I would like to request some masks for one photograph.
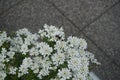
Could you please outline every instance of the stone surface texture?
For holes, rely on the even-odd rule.
[[[43,28],[44,23],[45,24],[52,25],[59,27],[63,27],[67,36],[73,35],[78,37],[82,37],[86,39],[88,43],[88,50],[93,53],[94,53],[96,58],[101,62],[101,65],[94,68],[93,70],[96,74],[101,80],[120,80],[120,30],[120,0],[0,0],[0,30],[6,30],[8,33],[25,27],[29,29],[29,30],[33,32],[37,32],[39,28]]]

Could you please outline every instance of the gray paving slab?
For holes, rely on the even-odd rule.
[[[64,13],[67,17],[71,20],[81,29],[88,23],[90,22],[95,18],[102,13],[107,9],[113,5],[114,3],[118,1],[119,0],[49,0],[52,2]]]
[[[102,64],[100,65],[95,67],[91,70],[101,79],[99,80],[120,80],[120,68],[114,64],[113,65],[112,60],[105,56],[103,52],[96,47],[92,42],[85,37],[86,36],[78,32],[77,32],[73,35],[79,37],[86,39],[87,43],[88,43],[88,47],[87,50],[94,54],[96,59],[98,59],[98,61]]]
[[[9,32],[17,30],[21,28],[25,27],[34,32],[37,32],[39,28],[43,28],[43,26],[45,23],[49,25],[54,25],[59,27],[62,26],[65,30],[66,35],[72,35],[79,36],[77,37],[83,36],[78,30],[74,28],[75,27],[61,15],[53,6],[48,3],[44,2],[44,0],[35,0],[37,1],[31,0],[26,0],[21,4],[16,6],[11,9],[0,18],[0,30],[7,30]],[[108,58],[105,57],[103,53],[99,50],[87,39],[88,43],[88,50],[89,50],[94,53],[96,57],[102,64],[101,66],[95,68],[94,71],[101,79],[102,80],[120,80],[119,72],[120,72],[119,68],[118,68],[113,64],[111,62]],[[103,32],[100,31],[97,28],[98,35],[97,35],[97,32],[92,34],[91,28],[85,31],[85,33],[89,36],[95,40],[94,38],[97,38],[98,38],[99,35],[104,32],[102,29]],[[112,5],[110,4],[111,3],[113,3],[112,0],[108,0],[104,3],[104,2],[101,1],[103,0],[96,2],[96,6],[97,4],[99,8],[102,12],[103,8],[100,9],[100,7],[104,4],[106,5],[107,2],[107,4]],[[73,8],[77,6],[75,4],[80,7],[81,5],[81,7],[84,5],[82,5],[83,3],[87,5],[88,4],[87,1],[85,1],[83,0],[80,6],[79,6],[78,2],[75,3],[73,7],[70,2],[69,5],[70,7],[70,3]],[[82,8],[83,13],[82,12],[82,16],[88,9],[83,10],[85,8]],[[79,14],[74,14],[78,12],[74,12],[69,13],[68,11],[69,14],[77,15]],[[104,41],[107,42],[107,40],[102,39],[103,37],[99,38],[101,39],[100,41]],[[73,18],[75,19],[71,19],[75,22],[77,21],[77,18]],[[111,14],[109,13],[110,16],[107,16],[109,21]],[[93,14],[92,11],[95,11],[91,9],[91,15]],[[89,3],[95,5],[94,1],[91,3]],[[75,9],[75,11],[78,11],[80,9]],[[78,26],[78,22],[82,25],[79,21],[76,23]],[[80,18],[84,19],[84,17],[79,17],[80,20]],[[93,27],[93,32],[96,31]],[[116,13],[115,15],[117,16],[116,18],[118,17]],[[95,26],[91,25],[94,27],[96,27],[96,24]],[[108,33],[105,30],[106,34]],[[116,42],[118,38],[117,38],[115,42]],[[101,35],[102,37],[104,34]],[[105,24],[103,25],[107,24],[103,22]],[[108,29],[106,27],[106,30]],[[99,32],[101,32],[101,33],[99,34]],[[109,34],[107,35],[108,36],[109,36]],[[94,36],[95,35],[98,37]],[[89,4],[88,6],[90,6]],[[116,21],[118,21],[117,19]],[[106,26],[108,27],[110,26]],[[111,29],[113,29],[112,27]],[[117,34],[116,32],[115,34]],[[106,22],[106,19],[105,20]],[[97,22],[96,23],[97,25]],[[115,47],[115,44],[114,45]],[[102,46],[103,48],[103,45]],[[106,50],[106,47],[105,48]]]
[[[29,29],[34,32],[37,32],[39,28],[42,28],[44,24],[59,26],[59,27],[62,26],[65,30],[66,35],[71,35],[76,32],[76,29],[67,21],[65,19],[61,14],[50,5],[47,3],[43,1],[45,0],[35,0],[37,1],[31,0],[26,0],[20,5],[16,6],[8,11],[7,14],[4,14],[1,19],[1,30],[3,29],[8,31],[8,32],[20,29],[21,28],[25,27]]]
[[[17,3],[23,0],[0,0],[0,14],[3,14],[4,11],[6,11],[11,7]]]
[[[4,12],[3,11],[3,0],[1,0],[0,3],[0,13]]]
[[[3,1],[0,1],[0,14],[3,10]]]
[[[110,59],[105,56],[104,55],[101,51],[96,48],[92,43],[91,45],[91,42],[87,40],[88,42],[88,50],[95,54],[95,57],[99,60],[97,61],[101,62],[101,65],[99,66],[95,66],[97,67],[93,68],[93,72],[95,72],[95,73],[100,79],[101,80],[120,80],[120,68],[116,66],[116,65],[112,63]]]
[[[120,56],[120,4],[117,5],[113,8],[107,13],[104,15],[98,20],[92,24],[91,24],[89,28],[85,29],[84,34],[85,32],[87,36],[91,37],[94,42],[95,40],[95,43],[103,49],[106,53],[108,55],[117,62],[119,66],[120,62],[120,58],[119,60]]]

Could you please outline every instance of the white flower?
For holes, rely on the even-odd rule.
[[[79,38],[70,36],[71,37],[68,37],[67,41],[70,47],[72,47],[79,48],[77,47],[84,49],[88,48],[87,47],[87,44],[85,40],[85,39],[80,38],[79,40]]]
[[[65,35],[62,28],[58,28],[54,26],[51,25],[51,26],[45,24],[43,29],[38,32],[39,34],[34,33],[36,34],[31,33],[28,29],[24,28],[19,30],[15,32],[14,36],[11,36],[9,37],[6,32],[0,32],[0,80],[4,80],[6,76],[11,75],[18,75],[18,80],[21,76],[21,79],[26,79],[26,75],[31,75],[31,74],[31,70],[33,72],[32,75],[39,78],[40,79],[46,78],[47,75],[49,78],[49,80],[70,80],[68,79],[77,80],[87,80],[87,77],[89,73],[89,66],[90,62],[98,64],[97,59],[94,58],[94,55],[86,50],[87,46],[85,39],[75,37],[71,36],[66,39],[65,40]],[[17,60],[19,64],[15,65]],[[20,60],[19,62],[18,59]],[[18,66],[20,67],[15,67]],[[51,75],[54,74],[56,75]],[[51,45],[52,43],[52,47]]]
[[[1,39],[0,40],[0,47],[1,47],[3,43]]]
[[[50,41],[56,41],[60,39],[61,40],[63,40],[65,35],[64,34],[63,29],[61,28],[59,29],[54,26],[50,25],[52,26],[48,26],[46,23],[44,26],[44,30],[39,30],[39,32],[37,33],[39,33],[41,37],[46,37],[50,39]]]
[[[59,41],[61,40],[57,41],[56,42],[56,43],[54,47],[56,47],[53,49],[55,49],[59,52],[65,51],[67,49],[67,45],[65,41]]]
[[[11,67],[9,68],[10,72],[8,73],[12,74],[16,74],[16,72],[17,68],[15,67]]]
[[[94,55],[91,53],[87,51],[86,52],[87,57],[91,60],[91,62],[96,64],[98,65],[102,64],[96,60],[98,59],[95,59]]]
[[[8,57],[12,59],[14,57],[15,53],[15,52],[10,51],[8,53],[7,51],[7,55],[10,56]]]
[[[28,49],[28,45],[24,44],[21,46],[21,50],[22,54],[26,55],[26,54],[29,50]]]
[[[7,55],[7,50],[4,48],[2,48],[1,54]]]
[[[39,72],[39,73],[37,77],[40,79],[42,79],[43,76],[49,75],[49,70],[43,69]]]
[[[0,62],[2,62],[2,63],[6,61],[6,62],[9,61],[7,57],[6,59],[7,52],[8,51],[4,48],[3,47],[0,55]]]
[[[0,63],[0,71],[4,69],[5,68],[5,64],[1,62]]]
[[[39,69],[42,68],[42,58],[40,57],[33,57],[33,62],[30,66],[30,69],[33,70],[34,73],[39,73]]]
[[[23,40],[22,37],[18,36],[18,37],[13,38],[11,42],[12,44],[17,45],[22,45],[23,44]]]
[[[34,73],[38,73],[39,71],[39,66],[40,68],[39,64],[35,63],[34,63],[30,66],[31,70],[33,70]]]
[[[27,35],[27,37],[25,39],[24,43],[28,45],[35,44],[39,37],[39,35],[35,34],[30,34],[32,35]]]
[[[0,62],[4,62],[6,57],[4,54],[0,54]]]
[[[31,34],[28,30],[27,28],[22,28],[24,29],[21,29],[17,31],[16,30],[17,36],[25,35],[26,36]]]
[[[47,70],[51,69],[51,66],[52,62],[51,61],[44,59],[46,60],[42,60],[41,62],[42,66],[42,68]]]
[[[68,68],[74,70],[72,71],[77,70],[80,68],[81,64],[81,59],[76,57],[71,58],[68,62]]]
[[[38,64],[39,66],[40,68],[41,66],[41,64],[43,60],[42,57],[38,56],[34,57],[33,58],[33,62]],[[44,60],[46,61],[45,57]]]
[[[6,73],[4,71],[0,71],[0,80],[4,80],[5,76],[6,78]]]
[[[33,63],[32,59],[30,58],[25,58],[23,61],[22,65],[20,65],[19,69],[19,73],[18,77],[22,76],[23,75],[28,73],[28,68],[30,68],[30,67]]]
[[[38,56],[39,54],[38,48],[37,50],[35,47],[34,47],[30,49],[29,52],[31,56]]]
[[[42,42],[38,44],[38,48],[40,48],[39,52],[41,52],[39,53],[45,57],[46,56],[52,55],[51,54],[51,53],[53,50],[49,45],[43,42]]]
[[[70,58],[75,57],[79,56],[79,52],[75,49],[73,48],[69,48],[67,51],[67,56],[72,57]]]
[[[87,43],[85,39],[80,38],[79,42],[80,40],[80,48],[85,49],[87,48]]]
[[[49,80],[61,80],[59,78],[55,78],[53,79],[53,78]]]
[[[62,68],[62,70],[58,70],[58,74],[57,74],[59,78],[62,78],[59,80],[62,80],[71,79],[69,78],[73,75],[72,74],[69,69],[65,68]]]
[[[70,47],[74,47],[77,48],[81,45],[80,44],[79,38],[70,36],[71,37],[68,37],[67,41]]]
[[[0,47],[1,47],[3,43],[9,39],[7,36],[7,33],[5,32],[0,32]]]
[[[65,60],[65,56],[64,53],[55,53],[52,57],[53,65],[54,63],[57,67],[59,64],[63,64]]]
[[[21,45],[23,45],[23,41],[21,37],[20,36],[18,37],[14,37],[14,38],[10,40],[11,45],[10,48],[11,49],[17,52],[21,50]]]

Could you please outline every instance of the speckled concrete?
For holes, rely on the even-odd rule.
[[[73,35],[78,37],[82,37],[86,39],[88,43],[88,50],[94,53],[96,58],[102,63],[102,65],[94,68],[93,70],[101,80],[120,80],[120,49],[119,51],[120,45],[120,18],[120,1],[118,0],[60,0],[11,0],[4,1],[6,0],[0,0],[0,30],[5,30],[8,32],[15,31],[21,28],[25,27],[32,31],[33,32],[37,32],[39,28],[43,28],[43,26],[45,23],[49,25],[54,25],[58,27],[62,26],[65,30],[66,35]]]
[[[118,72],[120,72],[120,68],[114,64],[114,60],[111,59],[107,56],[105,55],[109,53],[105,52],[102,51],[98,49],[100,48],[95,47],[97,46],[95,45],[86,37],[85,37],[86,35],[87,34],[82,35],[84,34],[80,34],[79,32],[73,35],[75,35],[75,36],[84,38],[85,40],[86,38],[87,44],[88,42],[88,46],[87,50],[93,53],[98,60],[100,63],[101,61],[101,65],[99,66],[93,67],[93,72],[102,80],[119,80],[120,79],[120,75],[119,77],[120,73]],[[114,58],[113,57],[113,56],[110,55],[110,57]]]
[[[62,15],[49,4],[45,2],[42,0],[38,1],[40,0],[33,1],[33,0],[30,1],[23,1],[22,4],[15,7],[10,10],[9,9],[9,13],[8,11],[7,14],[2,15],[1,18],[1,25],[2,23],[1,29],[4,29],[8,31],[8,32],[11,31],[18,30],[18,29],[26,27],[27,28],[33,31],[34,32],[38,31],[38,29],[43,27],[44,24],[53,25],[60,27],[64,26],[62,27],[64,28],[67,35],[71,35],[75,33],[77,29],[73,28],[75,27],[73,26],[67,21],[65,19]],[[3,16],[5,17],[2,17]]]
[[[11,8],[15,6],[15,5],[20,3],[22,0],[10,0],[4,1],[6,0],[0,0],[0,15],[4,13],[2,12],[5,12],[9,10],[9,8]]]
[[[120,4],[119,4],[113,8],[107,13],[103,15],[100,19],[95,22],[91,24],[89,28],[86,28],[84,32],[85,32],[87,36],[91,37],[105,52],[106,50],[106,54],[110,55],[112,59],[113,58],[116,62],[116,63],[120,64],[120,58],[119,60],[120,56],[120,42],[119,44],[120,38]]]
[[[76,1],[72,0],[67,1],[69,0],[49,0],[52,2],[63,12],[64,12],[65,15],[70,19],[81,29],[88,23],[93,20],[93,19],[99,15],[107,9],[116,2],[119,0],[74,0]]]
[[[94,53],[96,58],[97,58],[100,63],[101,61],[101,65],[94,68],[93,69],[93,73],[94,71],[96,75],[102,80],[119,80],[120,78],[119,74],[120,75],[119,71],[120,73],[120,68],[118,67],[114,64],[112,62],[109,58],[105,56],[103,52],[98,49],[97,48],[96,46],[92,44],[89,40],[87,40],[88,44],[88,50],[93,53]]]

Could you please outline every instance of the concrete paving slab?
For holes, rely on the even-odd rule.
[[[37,1],[31,0],[25,0],[23,3],[11,9],[0,18],[0,30],[6,30],[9,32],[17,30],[21,28],[25,27],[34,32],[37,32],[39,28],[43,28],[43,26],[45,23],[49,25],[54,25],[60,27],[61,25],[65,29],[65,33],[68,35],[74,35],[80,37],[85,35],[80,34],[80,32],[76,29],[74,28],[72,24],[71,24],[51,5],[45,2],[43,1],[45,0],[35,0]],[[103,17],[107,17],[109,19],[106,19],[106,18],[94,23],[94,26],[93,24],[89,27],[91,28],[86,29],[85,33],[100,45],[104,48],[110,52],[114,50],[109,51],[109,47],[112,48],[119,48],[115,46],[119,45],[120,44],[115,42],[118,42],[118,37],[120,36],[116,36],[119,32],[119,31],[117,20],[119,23],[118,16],[119,14],[115,11],[118,11],[118,6],[117,8],[116,6],[117,10],[114,9],[115,12],[113,13],[117,16],[115,18],[111,17],[111,11],[106,15]],[[108,58],[99,50],[87,39],[88,45],[88,50],[89,50],[94,53],[96,57],[102,64],[101,66],[95,68],[94,71],[101,80],[120,80],[120,76],[119,75],[120,69],[113,64],[109,58]],[[110,1],[110,3],[113,3],[115,1],[111,2],[113,0],[106,0],[105,3],[100,0],[99,2],[93,3],[94,1],[91,3],[89,4],[94,4],[92,7],[92,8],[96,7],[94,5],[98,5],[98,9],[102,11],[103,9],[104,8],[99,8],[104,5],[109,4],[109,2]],[[71,20],[73,20],[77,25],[82,25],[80,22],[81,21],[76,22],[79,19],[75,18]],[[87,9],[83,10],[84,8],[82,8],[82,12],[83,11],[82,16],[85,16],[86,11],[90,12],[89,9]],[[88,18],[92,19],[90,17],[93,13],[93,11],[97,12],[96,9],[91,10],[91,14]],[[83,3],[87,5],[88,3],[86,4],[87,0],[86,2],[83,0],[83,1],[80,6],[82,7],[83,5],[82,5]],[[69,13],[69,10],[68,13],[72,15],[73,14],[74,16],[77,12],[72,13],[74,12]],[[79,2],[77,2],[71,7],[76,7],[76,5]],[[87,17],[79,17],[81,20],[85,18],[87,19]],[[106,23],[110,23],[112,24],[108,26]],[[104,22],[104,21],[108,21],[109,22]],[[118,29],[117,33],[116,30],[116,29]],[[66,13],[68,9],[66,9]],[[111,23],[111,19],[113,23]],[[78,9],[79,10],[74,10],[76,11],[80,10]],[[78,7],[79,5],[79,4],[77,5]],[[108,15],[109,13],[109,16],[106,16]],[[82,20],[85,21],[87,20]],[[110,46],[112,45],[113,47]],[[90,7],[86,7],[88,8]],[[115,19],[115,23],[114,21]],[[115,28],[115,32],[114,30]],[[112,31],[113,29],[113,33]],[[109,54],[108,52],[107,54]],[[89,22],[89,19],[88,20]],[[116,25],[118,26],[115,26]],[[79,24],[78,23],[79,22]]]
[[[3,9],[3,1],[1,0],[0,3],[0,13],[2,13]]]
[[[120,80],[120,75],[119,71],[120,73],[120,68],[113,64],[110,59],[105,56],[104,55],[104,54],[93,45],[92,45],[90,41],[88,43],[88,50],[95,54],[95,57],[99,60],[97,61],[101,62],[101,65],[99,66],[95,66],[97,67],[93,68],[93,72],[95,72],[95,73],[100,79],[101,80]]]
[[[97,43],[98,45],[99,46],[105,51],[107,55],[111,55],[109,56],[116,61],[116,64],[117,62],[119,66],[120,62],[120,58],[119,60],[120,56],[120,9],[119,11],[120,7],[120,4],[117,5],[111,10],[106,14],[103,16],[98,20],[94,23],[90,25],[90,27],[85,30],[84,33],[86,33],[87,36],[91,37],[92,40],[95,41],[96,45]]]
[[[94,54],[96,59],[98,59],[98,61],[102,64],[100,65],[95,67],[91,70],[101,79],[99,80],[120,80],[120,68],[114,64],[113,65],[112,60],[105,56],[103,52],[96,47],[92,42],[85,37],[85,35],[79,33],[79,32],[75,32],[77,33],[73,35],[79,37],[86,39],[87,43],[88,43],[88,47],[87,50]]]
[[[37,1],[31,0],[25,0],[25,1],[21,3],[23,4],[13,7],[15,8],[10,9],[8,13],[3,15],[0,19],[1,19],[1,30],[3,29],[8,31],[8,32],[20,29],[21,28],[26,27],[30,29],[31,31],[36,32],[37,32],[39,28],[42,28],[44,24],[59,26],[59,27],[62,26],[65,30],[66,35],[71,35],[75,33],[77,29],[76,29],[66,20],[65,19],[61,14],[50,5],[47,3],[43,1],[45,0],[35,0]]]
[[[23,0],[6,0],[8,1],[4,0],[0,0],[0,14],[3,14],[4,11],[6,11],[11,7],[17,3]]]
[[[99,15],[111,6],[116,2],[119,0],[49,0],[52,2],[61,10],[62,10],[63,13],[71,20],[81,29],[88,23],[90,22]]]

